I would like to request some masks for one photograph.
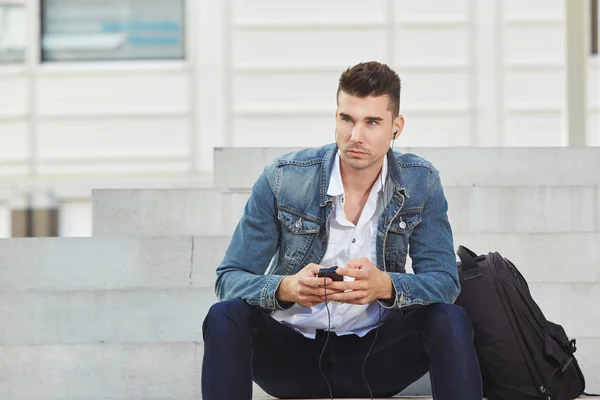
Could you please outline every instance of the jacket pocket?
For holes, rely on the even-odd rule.
[[[278,210],[278,218],[282,225],[286,227],[290,231],[294,234],[299,235],[311,234],[315,234],[319,233],[320,229],[320,225],[316,222],[306,218],[301,215],[293,213],[289,211],[285,210]]]
[[[400,212],[393,221],[389,228],[389,231],[394,233],[403,235],[413,230],[422,220],[422,208],[412,208]]]
[[[317,237],[321,229],[320,225],[316,222],[301,215],[285,210],[278,210],[278,218],[281,224],[281,237],[280,250],[282,257],[276,269],[276,273],[285,275],[295,273],[304,266],[303,261],[315,237]]]

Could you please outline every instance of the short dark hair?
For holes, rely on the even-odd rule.
[[[401,81],[398,75],[388,65],[373,61],[360,63],[349,68],[340,76],[336,99],[339,105],[339,95],[342,90],[349,95],[362,98],[370,96],[375,96],[388,95],[389,101],[388,110],[392,111],[393,119],[399,115],[400,99]]]

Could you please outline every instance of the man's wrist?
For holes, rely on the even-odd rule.
[[[395,294],[395,289],[390,275],[384,272],[383,273],[387,279],[386,278],[385,289],[384,294],[378,299],[389,303],[393,303],[394,302]]]
[[[287,285],[289,278],[289,276],[284,276],[280,282],[275,295],[276,299],[281,303],[289,303],[293,302],[288,297]]]

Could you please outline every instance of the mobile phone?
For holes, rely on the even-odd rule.
[[[343,281],[343,276],[338,274],[337,273],[336,271],[338,267],[336,266],[332,266],[330,267],[320,268],[318,272],[317,277],[324,278],[324,277],[328,277],[332,279],[334,281]]]

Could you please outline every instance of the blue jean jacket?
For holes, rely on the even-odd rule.
[[[294,274],[310,263],[319,263],[326,251],[329,232],[328,219],[333,209],[333,200],[327,193],[332,167],[338,150],[334,143],[318,148],[310,148],[281,156],[265,168],[253,187],[252,192],[223,259],[217,269],[216,294],[222,300],[240,298],[253,305],[270,310],[290,307],[280,305],[275,296],[277,288],[285,275]],[[389,167],[383,197],[385,204],[379,215],[376,243],[377,267],[390,274],[395,290],[394,304],[382,303],[386,308],[405,309],[436,303],[453,303],[460,292],[460,288],[452,232],[447,216],[447,203],[438,173],[430,162],[412,154],[403,154],[391,150],[387,153]],[[411,256],[414,274],[406,273],[405,268],[407,254]]]

